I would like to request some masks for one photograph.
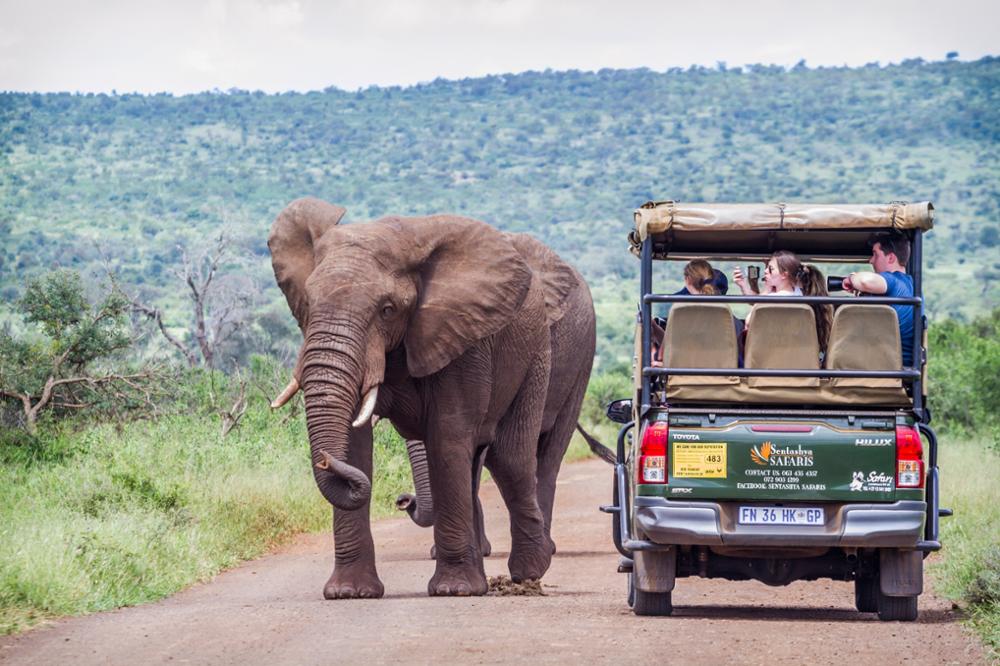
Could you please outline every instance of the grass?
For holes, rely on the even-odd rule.
[[[309,462],[307,438],[302,414],[282,424],[282,414],[271,414],[262,398],[252,404],[239,427],[223,440],[216,414],[174,415],[120,426],[96,425],[76,432],[67,427],[50,429],[44,440],[0,441],[0,634],[22,630],[44,618],[78,614],[153,601],[208,578],[243,560],[257,556],[299,532],[329,529],[331,509],[315,488]],[[395,496],[412,485],[404,444],[387,425],[376,428],[373,512],[379,516],[392,513]]]
[[[1000,505],[997,501],[997,493],[1000,488],[1000,456],[991,445],[994,438],[948,436],[943,439],[940,448],[942,506],[954,509],[954,517],[941,519],[942,558],[933,565],[930,571],[938,582],[937,591],[962,604],[968,614],[968,622],[982,639],[994,660],[1000,660]]]
[[[186,413],[124,423],[43,425],[40,437],[31,438],[11,430],[0,433],[0,635],[20,631],[48,618],[81,614],[158,600],[268,550],[301,532],[329,530],[331,509],[317,491],[309,465],[308,438],[300,405],[296,417],[271,412],[262,396],[254,396],[239,426],[223,439],[218,414],[203,407],[185,409]],[[396,515],[394,500],[399,493],[412,490],[412,478],[404,444],[388,423],[380,423],[375,430],[372,517]],[[602,426],[598,413],[608,387],[598,381],[588,395],[584,416],[587,427],[612,447],[615,429]],[[180,382],[178,404],[203,405],[208,395],[227,390],[224,378],[217,387],[204,378]],[[565,460],[577,460],[591,455],[586,444],[575,435]]]

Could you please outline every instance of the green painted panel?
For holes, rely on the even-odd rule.
[[[715,428],[670,427],[668,469],[669,488],[665,495],[674,498],[750,499],[757,500],[829,500],[859,502],[895,500],[895,430],[839,428],[817,422],[796,424],[785,421],[778,428],[774,422],[733,421]],[[801,432],[780,432],[782,428],[799,428]]]

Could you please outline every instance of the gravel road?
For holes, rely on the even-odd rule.
[[[610,539],[610,518],[596,509],[611,496],[611,470],[605,463],[593,460],[563,466],[558,488],[554,534],[559,551],[543,581],[545,596],[492,596],[477,598],[427,598],[425,588],[434,568],[428,554],[433,537],[404,518],[381,521],[374,526],[379,571],[387,592],[382,600],[323,601],[321,589],[332,567],[332,536],[307,534],[280,551],[237,568],[158,603],[61,621],[15,636],[0,638],[0,664],[267,664],[494,663],[767,664],[985,664],[978,642],[962,629],[950,603],[926,592],[920,599],[920,619],[914,623],[880,623],[874,614],[860,614],[853,609],[853,587],[850,583],[814,582],[773,589],[760,583],[679,579],[674,594],[675,615],[665,618],[638,618],[625,605],[625,576],[616,572],[617,557]],[[484,484],[483,499],[494,555],[486,560],[487,575],[506,574],[507,518],[494,485]]]

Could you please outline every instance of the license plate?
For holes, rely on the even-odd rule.
[[[738,524],[761,525],[773,524],[778,525],[823,525],[825,521],[824,509],[809,507],[778,507],[756,506],[740,506]]]

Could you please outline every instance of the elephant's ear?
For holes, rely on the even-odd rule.
[[[511,321],[524,302],[532,281],[532,271],[504,234],[484,223],[464,218],[445,216],[400,221],[413,236],[413,269],[419,274],[418,301],[410,320],[405,339],[408,369],[412,376],[420,377],[435,373],[467,351],[474,343],[496,333]]]
[[[547,321],[550,325],[560,320],[565,315],[570,303],[568,297],[573,290],[583,282],[583,278],[570,266],[563,261],[557,254],[541,242],[528,234],[514,233],[505,233],[511,242],[522,256],[533,272],[540,280],[543,290]]]
[[[337,225],[347,211],[343,208],[315,198],[301,198],[290,203],[275,219],[268,240],[275,277],[301,329],[305,327],[308,316],[308,302],[305,290],[305,282],[315,267],[314,248],[320,237],[328,230]]]

